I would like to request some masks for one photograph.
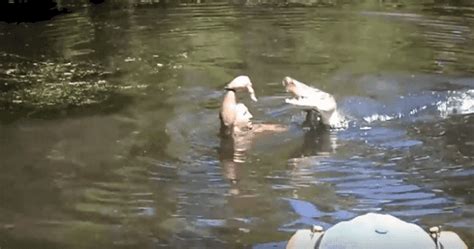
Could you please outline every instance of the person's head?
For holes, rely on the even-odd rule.
[[[236,112],[235,120],[233,125],[234,129],[235,132],[248,130],[252,129],[252,125],[251,118],[253,117],[246,106],[242,103],[238,103],[235,108],[235,114]]]

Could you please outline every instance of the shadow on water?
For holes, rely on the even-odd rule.
[[[317,129],[312,129],[308,131],[304,134],[303,143],[300,150],[297,151],[293,157],[301,157],[315,155],[330,155],[335,152],[337,147],[336,140],[336,136],[335,132],[331,132],[327,127],[320,127]]]
[[[50,0],[2,0],[0,3],[0,21],[13,22],[34,22],[48,20],[58,15],[68,13],[67,9],[63,8],[56,3],[56,1]]]

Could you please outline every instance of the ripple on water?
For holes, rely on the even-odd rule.
[[[91,122],[90,115],[43,120],[40,125],[29,118],[6,128],[0,123],[0,140],[9,146],[1,147],[2,186],[1,223],[13,227],[9,241],[5,247],[26,241],[35,244],[51,241],[60,247],[148,248],[159,247],[190,248],[218,248],[247,247],[260,241],[284,240],[296,229],[319,223],[327,228],[336,223],[370,211],[389,213],[427,225],[432,223],[451,226],[472,240],[472,181],[473,141],[472,90],[473,86],[472,11],[446,12],[448,8],[460,8],[444,5],[444,12],[426,11],[411,13],[409,3],[397,13],[393,9],[378,13],[361,13],[342,8],[256,8],[226,5],[161,8],[156,6],[136,7],[111,8],[118,1],[106,1],[102,5],[84,8],[43,23],[10,25],[1,23],[0,80],[28,84],[40,81],[57,80],[69,89],[79,89],[105,81],[119,85],[104,89],[125,91],[132,86],[139,86],[133,103],[125,110],[104,115],[122,115],[128,118]],[[289,131],[283,135],[255,138],[249,149],[237,151],[238,161],[221,153],[223,145],[217,135],[219,106],[225,81],[239,73],[249,73],[254,80],[257,93],[264,96],[257,102],[248,105],[258,122],[269,121],[289,126]],[[285,106],[280,80],[286,73],[314,81],[338,97],[338,103],[352,121],[347,131],[308,133],[300,128],[304,115]],[[80,91],[84,99],[104,97],[87,91]],[[72,80],[73,70],[86,76],[80,81]],[[260,248],[285,245],[276,242],[254,246]],[[3,52],[31,55],[31,57],[4,56]],[[64,119],[78,121],[81,125],[61,124]],[[12,99],[11,103],[20,105],[24,99]],[[36,61],[43,53],[49,59]],[[108,68],[121,68],[120,74]],[[138,136],[126,135],[136,131]]]
[[[295,171],[303,171],[306,173],[300,174],[291,173],[294,182],[301,188],[301,182],[306,182],[314,188],[318,188],[315,182],[329,184],[332,194],[339,197],[321,196],[320,194],[317,198],[354,198],[355,202],[346,207],[349,210],[356,213],[363,213],[369,211],[382,211],[406,217],[412,217],[416,216],[420,217],[438,213],[450,213],[451,208],[455,203],[451,200],[444,197],[443,194],[420,186],[408,178],[406,180],[407,173],[401,172],[397,170],[397,165],[378,167],[376,163],[362,159],[353,158],[351,161],[326,160],[316,161],[310,164],[311,159],[307,160],[304,164],[296,165]],[[289,202],[294,212],[301,217],[312,218],[317,219],[313,222],[319,222],[323,216],[337,216],[340,210],[321,212],[318,206],[313,203],[300,200],[288,199]],[[318,201],[320,206],[325,200]]]

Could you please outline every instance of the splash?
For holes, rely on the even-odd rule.
[[[444,101],[437,101],[436,105],[441,117],[445,118],[451,115],[462,114],[469,114],[474,113],[474,89],[471,89],[464,92],[454,91],[449,91],[449,97]]]
[[[382,121],[382,122],[391,120],[399,118],[401,118],[403,115],[400,113],[393,115],[378,114],[374,114],[363,118],[367,123],[370,123],[378,121]]]
[[[331,129],[338,130],[342,130],[347,129],[349,125],[349,121],[347,117],[344,115],[340,113],[342,112],[336,111],[332,116],[330,120],[330,125]]]

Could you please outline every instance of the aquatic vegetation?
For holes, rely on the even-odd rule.
[[[10,61],[6,63],[0,63],[0,110],[8,110],[12,111],[23,109],[47,110],[84,106],[102,103],[112,96],[117,86],[111,79],[114,73],[106,70],[103,66],[92,63],[83,63],[40,61],[25,60],[18,56],[3,54],[2,59],[9,57]]]

